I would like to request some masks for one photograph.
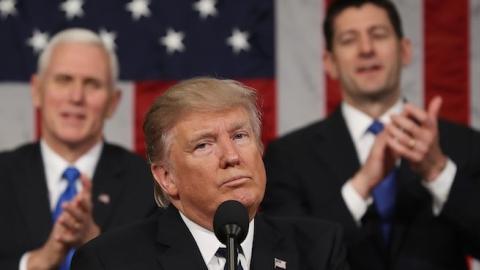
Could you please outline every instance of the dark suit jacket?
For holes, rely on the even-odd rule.
[[[434,216],[432,209],[432,199],[430,194],[421,184],[421,179],[409,169],[407,162],[403,162],[397,176],[397,202],[393,227],[392,243],[388,248],[384,247],[380,233],[378,216],[372,204],[363,218],[361,227],[356,225],[341,195],[341,188],[345,182],[353,176],[360,166],[357,153],[341,112],[337,110],[334,114],[325,120],[301,129],[283,137],[269,145],[264,156],[267,173],[267,187],[262,209],[267,213],[277,215],[302,215],[313,216],[335,221],[344,225],[348,253],[347,258],[352,269],[412,269],[466,269],[465,257],[467,253],[480,257],[480,181],[480,134],[470,129],[443,121],[439,125],[441,146],[445,154],[457,164],[457,171],[449,197],[439,216]]]
[[[88,243],[76,252],[72,262],[72,270],[82,270],[113,269],[117,270],[134,269],[193,270],[197,269],[208,270],[194,239],[175,208],[171,205],[164,213],[150,218],[140,223],[107,233]],[[271,219],[257,215],[255,223],[251,270],[259,270],[274,269],[274,258],[286,261],[286,270],[305,269],[345,269],[345,251],[341,243],[340,227],[313,219],[300,218],[294,219]]]
[[[39,247],[45,242],[49,235],[53,225],[43,164],[39,144],[35,143],[22,146],[18,149],[0,154],[0,269],[18,269],[18,265],[21,255],[25,252]],[[156,209],[153,198],[153,179],[147,165],[143,159],[117,146],[105,143],[93,177],[92,198],[94,205],[93,213],[95,221],[100,227],[103,232],[120,225],[145,217]]]

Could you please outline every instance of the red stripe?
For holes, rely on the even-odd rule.
[[[134,99],[134,130],[134,148],[137,153],[145,157],[145,150],[143,130],[143,125],[144,117],[152,103],[153,103],[156,97],[161,95],[169,87],[176,83],[176,81],[145,81],[136,83],[135,90]]]
[[[338,80],[334,80],[329,77],[325,72],[322,76],[324,76],[326,84],[325,83],[326,89],[325,93],[326,95],[326,101],[327,115],[333,112],[339,104],[341,102],[342,98],[340,82]],[[324,13],[326,13],[326,8],[335,0],[324,0],[325,2],[325,9]]]
[[[444,101],[441,113],[442,117],[461,123],[468,124],[470,116],[469,89],[469,5],[468,0],[447,1],[429,0],[424,0],[425,32],[425,105],[435,96],[438,95],[442,96]]]
[[[169,87],[176,83],[176,81],[144,81],[136,84],[135,91],[135,99],[134,104],[135,118],[134,123],[135,127],[134,136],[134,148],[137,153],[143,156],[145,155],[145,151],[143,129],[143,125],[144,117],[146,113],[156,97],[162,94]],[[277,128],[276,119],[277,111],[275,85],[275,81],[270,79],[252,79],[250,80],[238,80],[246,85],[255,89],[258,91],[259,100],[259,104],[262,114],[262,122],[263,126],[262,135],[262,140],[265,145],[276,137],[277,133]]]
[[[35,128],[35,139],[38,140],[40,139],[41,135],[41,126],[42,128],[41,121],[41,113],[40,109],[34,109],[35,119],[35,124],[34,122]]]

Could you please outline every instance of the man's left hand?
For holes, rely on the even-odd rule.
[[[447,158],[443,153],[439,143],[438,120],[438,115],[441,107],[442,101],[441,97],[437,96],[429,103],[427,111],[410,104],[406,104],[403,112],[399,115],[392,116],[390,124],[386,125],[386,129],[388,136],[388,144],[391,149],[400,156],[408,161],[414,171],[422,176],[425,181],[429,182],[435,180],[445,167],[447,162]]]

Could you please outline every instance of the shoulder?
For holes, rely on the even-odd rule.
[[[127,162],[143,163],[144,165],[147,161],[139,155],[119,145],[105,142],[104,144],[103,155],[111,157],[116,157],[120,159],[124,160]]]
[[[92,240],[80,248],[79,251],[93,251],[103,255],[111,253],[119,254],[128,252],[138,248],[153,245],[157,228],[158,220],[158,215],[162,215],[160,211],[149,217],[124,226],[117,227],[101,234],[100,236]]]
[[[27,163],[31,164],[31,162],[41,162],[41,158],[40,149],[39,143],[28,143],[30,144],[25,144],[13,149],[1,152],[0,153],[0,163],[1,169],[5,170],[5,169],[21,167],[21,165]]]
[[[319,240],[324,243],[338,241],[342,236],[342,229],[339,224],[324,220],[312,217],[272,217],[263,215],[258,218],[263,220],[268,227],[286,237],[291,237],[297,239],[303,239],[309,242]]]

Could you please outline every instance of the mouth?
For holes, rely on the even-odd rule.
[[[369,74],[377,72],[381,70],[382,68],[383,67],[379,64],[370,64],[366,65],[362,65],[356,69],[356,72],[361,75],[365,74]]]
[[[240,186],[247,182],[252,180],[253,179],[249,176],[241,175],[240,176],[236,176],[226,179],[228,180],[223,181],[222,186],[231,187],[235,187]]]
[[[78,121],[82,121],[86,118],[85,114],[79,113],[66,112],[62,112],[61,115],[62,119],[69,121],[73,121],[77,122]]]

